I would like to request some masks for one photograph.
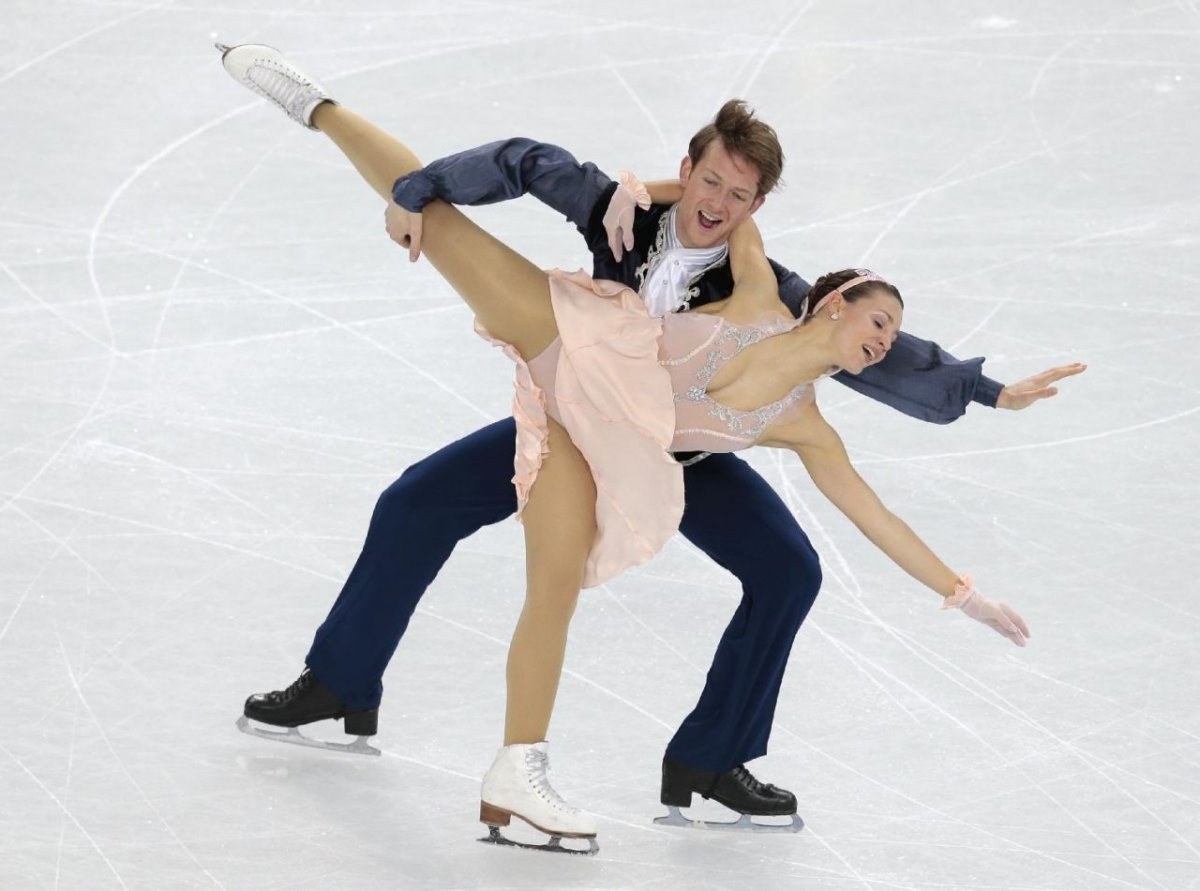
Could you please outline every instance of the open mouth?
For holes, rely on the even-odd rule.
[[[701,210],[698,213],[698,222],[701,228],[707,231],[711,231],[720,225],[723,221],[720,219],[712,216]]]
[[[876,353],[868,345],[863,345],[862,350],[867,360],[868,364],[873,363],[876,359]]]

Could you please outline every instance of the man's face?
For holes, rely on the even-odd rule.
[[[728,152],[718,137],[708,145],[699,161],[693,164],[689,155],[681,162],[680,179],[683,190],[677,213],[677,234],[684,247],[695,248],[713,247],[726,242],[734,228],[758,209],[765,197],[757,195],[759,171],[743,157]]]

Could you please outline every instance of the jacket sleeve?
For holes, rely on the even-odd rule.
[[[971,401],[995,407],[1002,385],[982,374],[983,358],[959,360],[933,343],[902,332],[882,363],[867,368],[857,376],[842,372],[835,376],[836,380],[854,390],[917,419],[946,425],[962,415]],[[806,299],[810,284],[772,259],[771,264],[779,281],[780,298],[797,318],[807,310]]]
[[[794,317],[800,318],[806,307],[806,298],[811,285],[796,273],[788,269],[772,259],[767,258],[777,279],[780,299],[788,308]]]
[[[420,212],[427,203],[437,199],[460,205],[481,205],[501,202],[529,194],[561,213],[582,231],[586,229],[594,207],[612,183],[611,179],[590,162],[581,164],[563,148],[525,138],[514,138],[488,144],[436,160],[422,169],[397,180],[393,188],[394,201],[409,211]]]
[[[834,378],[853,390],[890,406],[914,418],[940,424],[947,424],[962,416],[971,401],[994,407],[1003,385],[981,374],[984,358],[958,360],[935,344],[902,332],[883,361],[867,368],[857,376],[842,371]]]

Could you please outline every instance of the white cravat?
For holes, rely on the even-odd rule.
[[[676,230],[676,218],[677,204],[669,210],[665,230],[665,241],[663,249],[652,260],[640,293],[651,317],[662,317],[673,312],[685,303],[689,283],[694,276],[723,258],[729,247],[725,244],[710,248],[687,248],[680,243]]]

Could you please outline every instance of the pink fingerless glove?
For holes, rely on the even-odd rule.
[[[954,594],[943,602],[943,609],[960,609],[968,616],[987,625],[1006,637],[1019,646],[1025,646],[1030,633],[1025,621],[1013,610],[1005,604],[989,600],[975,590],[971,576],[963,576],[956,583]]]
[[[607,236],[609,246],[614,258],[619,261],[622,257],[624,250],[632,250],[634,245],[633,226],[636,208],[647,210],[651,204],[650,195],[640,180],[629,171],[622,171],[618,178],[619,184],[611,199],[602,220]]]

